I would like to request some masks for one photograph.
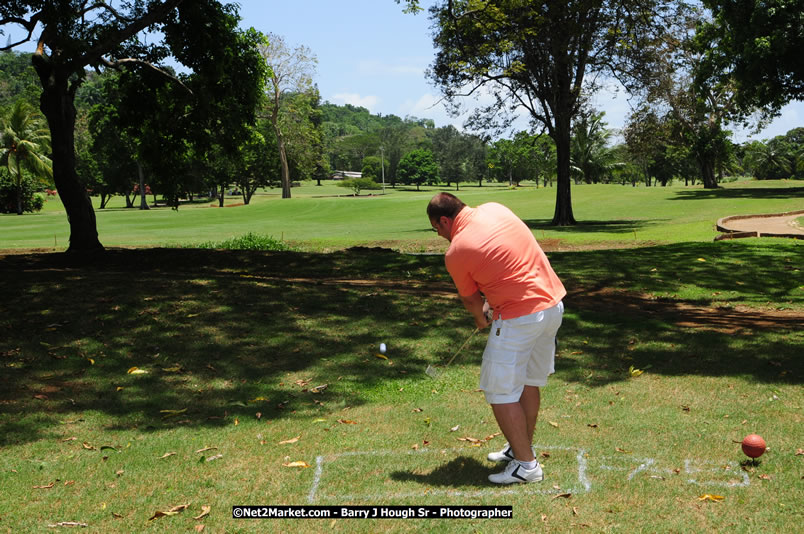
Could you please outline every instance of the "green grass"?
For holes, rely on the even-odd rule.
[[[227,198],[227,208],[217,208],[214,202],[182,206],[177,212],[165,207],[143,211],[122,208],[123,199],[115,199],[110,209],[97,211],[99,237],[104,246],[172,246],[203,241],[221,241],[237,237],[249,231],[312,250],[327,251],[371,242],[401,250],[443,250],[443,241],[432,233],[424,212],[427,202],[438,188],[423,187],[421,192],[411,188],[386,189],[387,194],[355,197],[343,196],[343,189],[329,183],[321,187],[306,182],[293,190],[294,198],[282,200],[276,191],[260,192],[247,207],[239,197]],[[579,225],[559,229],[550,226],[555,204],[555,189],[527,187],[515,190],[499,185],[463,185],[458,195],[471,205],[493,200],[506,204],[530,225],[540,240],[559,240],[563,246],[640,246],[646,244],[712,240],[717,234],[714,227],[718,218],[730,215],[792,211],[801,207],[802,186],[793,180],[772,182],[739,182],[711,191],[696,187],[675,186],[651,188],[609,185],[575,186],[572,190],[574,213]],[[63,250],[68,246],[69,228],[59,200],[50,200],[45,211],[37,215],[0,215],[0,249],[33,248]]]
[[[761,189],[753,202],[746,187],[733,190],[599,188],[600,206],[582,196],[594,188],[575,187],[576,212],[596,213],[576,230],[544,230],[569,246],[549,258],[569,290],[555,373],[545,389],[536,441],[547,479],[540,485],[494,488],[485,479],[495,468],[484,457],[504,441],[476,384],[484,339],[476,335],[438,382],[423,374],[427,365],[445,363],[474,326],[460,305],[439,255],[411,255],[371,247],[392,242],[402,249],[433,248],[422,209],[432,192],[397,191],[382,198],[262,199],[250,207],[110,212],[107,216],[151,221],[165,243],[221,242],[228,236],[167,225],[164,218],[215,217],[247,244],[277,233],[240,214],[258,213],[294,227],[273,212],[292,204],[285,217],[298,217],[304,251],[165,249],[115,249],[85,261],[59,254],[0,255],[0,509],[0,532],[50,531],[49,525],[70,521],[85,523],[92,532],[186,532],[205,524],[205,532],[323,531],[553,532],[794,532],[802,522],[802,410],[804,286],[800,240],[758,239],[714,242],[696,230],[723,215],[791,210],[787,191]],[[512,505],[513,520],[233,520],[230,507],[237,504],[308,504],[311,495],[317,505]],[[542,209],[541,191],[465,190],[470,205],[489,197],[507,202],[521,214]],[[737,442],[752,431],[763,435],[771,449],[755,463],[746,462]],[[325,225],[313,230],[327,210],[341,229],[354,226],[381,240],[344,240]],[[653,232],[654,217],[682,234],[643,241],[639,234]],[[148,521],[159,511],[186,504],[184,512]],[[623,246],[636,225],[638,247],[607,249],[605,245]],[[2,226],[50,216],[0,217]],[[312,250],[338,246],[363,246],[324,254]],[[387,360],[375,356],[380,342],[388,344]],[[635,206],[642,204],[645,219],[637,225]],[[528,219],[540,235],[542,215]],[[699,500],[705,494],[722,496],[720,503]],[[382,214],[400,224],[395,235]],[[611,221],[629,220],[626,231]],[[310,468],[285,467],[299,460]]]

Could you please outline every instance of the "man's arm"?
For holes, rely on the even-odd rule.
[[[485,315],[484,308],[485,300],[479,290],[473,294],[467,297],[461,295],[460,297],[466,310],[472,315],[475,320],[478,329],[485,329],[490,323]]]

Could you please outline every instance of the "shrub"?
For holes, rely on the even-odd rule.
[[[245,250],[280,251],[289,251],[294,249],[280,240],[276,240],[270,236],[255,234],[250,232],[244,235],[219,242],[214,242],[210,241],[199,244],[195,248],[208,249]]]
[[[380,189],[382,187],[372,179],[363,177],[364,178],[357,178],[344,180],[339,182],[338,186],[346,188],[351,188],[353,191],[355,196],[358,196],[363,189],[372,190]]]
[[[17,187],[13,180],[7,172],[0,172],[0,213],[17,213]],[[44,204],[44,195],[40,193],[36,193],[34,189],[33,184],[30,180],[23,180],[22,187],[22,208],[23,212],[37,212],[41,210]]]

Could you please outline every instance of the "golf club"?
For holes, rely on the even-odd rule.
[[[427,375],[434,379],[439,377],[443,372],[444,368],[448,367],[456,357],[468,343],[472,338],[479,330],[479,328],[475,328],[474,330],[450,359],[443,368],[437,368],[429,364],[425,372]]]

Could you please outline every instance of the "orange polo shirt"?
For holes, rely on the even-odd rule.
[[[469,296],[480,290],[486,297],[494,312],[494,318],[511,319],[547,309],[559,303],[566,294],[565,288],[553,270],[546,256],[528,227],[509,208],[497,203],[486,203],[475,208],[465,207],[458,214],[452,227],[451,242],[445,256],[445,264],[461,296]]]

